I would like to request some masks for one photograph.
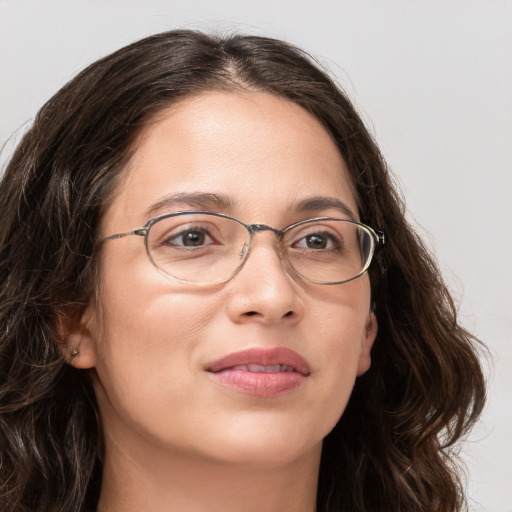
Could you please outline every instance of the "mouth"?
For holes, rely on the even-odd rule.
[[[234,391],[260,397],[275,397],[292,391],[303,385],[310,374],[310,367],[304,358],[292,350],[281,347],[267,349],[255,348],[233,353],[209,364],[206,369],[208,373],[217,383]]]
[[[258,364],[251,364],[247,365],[240,365],[230,368],[235,371],[247,371],[255,373],[271,373],[288,372],[292,372],[296,371],[293,367],[285,365],[280,364],[269,366],[262,365]]]

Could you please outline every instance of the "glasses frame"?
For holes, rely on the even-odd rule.
[[[210,285],[226,283],[234,277],[243,267],[248,258],[252,244],[253,235],[258,232],[269,231],[274,233],[279,242],[283,239],[286,233],[295,227],[317,221],[333,220],[347,222],[358,226],[368,233],[372,242],[370,253],[365,264],[360,272],[355,276],[345,280],[330,282],[316,281],[304,276],[286,259],[289,267],[301,278],[312,283],[324,285],[330,285],[343,284],[355,280],[366,272],[369,268],[377,248],[385,244],[385,235],[382,231],[378,231],[358,221],[351,219],[323,216],[311,218],[296,222],[281,230],[264,224],[247,224],[233,217],[223,213],[205,210],[182,210],[161,215],[149,220],[145,226],[126,232],[111,235],[102,239],[100,243],[110,240],[114,240],[134,235],[144,237],[144,241],[147,255],[154,267],[161,273],[167,277],[179,282],[192,285]],[[220,281],[208,282],[196,282],[183,280],[170,274],[157,265],[152,256],[148,244],[148,235],[152,226],[162,220],[167,218],[181,216],[191,214],[203,214],[228,219],[236,222],[245,228],[249,234],[249,243],[242,260],[237,268],[227,278]]]

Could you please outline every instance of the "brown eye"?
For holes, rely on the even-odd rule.
[[[207,231],[199,229],[189,230],[183,231],[170,237],[166,240],[165,245],[181,247],[200,247],[204,245],[208,245],[214,243]]]
[[[328,241],[325,236],[316,234],[312,235],[310,235],[305,238],[306,244],[308,248],[313,249],[325,249],[327,245]]]
[[[330,233],[326,232],[314,232],[316,233],[311,233],[303,237],[294,243],[292,247],[300,249],[321,250],[334,250],[340,248],[342,245],[341,240],[339,240],[334,236]]]

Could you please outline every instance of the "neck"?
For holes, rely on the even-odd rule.
[[[155,512],[179,511],[196,512],[314,512],[316,505],[316,495],[321,446],[317,446],[297,459],[282,465],[266,467],[240,463],[236,464],[200,459],[181,454],[171,454],[150,450],[151,456],[144,455],[144,461],[107,442],[101,495],[97,512],[133,512],[143,510]]]

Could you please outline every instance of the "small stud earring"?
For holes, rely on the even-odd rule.
[[[79,355],[79,350],[75,348],[76,349],[73,349],[71,353],[71,357],[74,358]]]

